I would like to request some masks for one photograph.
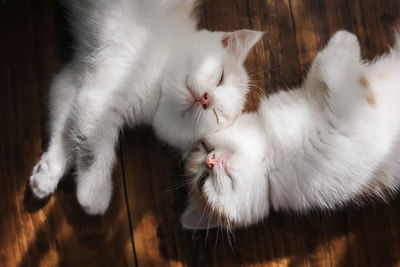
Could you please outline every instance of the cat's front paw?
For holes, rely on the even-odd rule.
[[[112,185],[110,184],[97,183],[95,180],[90,182],[86,181],[86,182],[78,184],[77,193],[78,202],[82,207],[87,214],[92,215],[103,215],[108,208],[111,200],[112,190]]]
[[[62,175],[62,172],[57,164],[53,164],[51,159],[47,153],[42,155],[41,159],[33,169],[32,174],[30,177],[30,187],[32,191],[37,198],[43,198],[47,197],[54,192]]]

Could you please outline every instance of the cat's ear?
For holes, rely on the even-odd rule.
[[[210,216],[194,202],[193,201],[189,201],[189,203],[181,217],[181,221],[183,228],[187,229],[198,230],[202,230],[207,229],[214,228],[218,227],[218,222]]]
[[[222,34],[221,42],[223,47],[227,49],[228,53],[235,57],[242,62],[245,60],[251,48],[261,39],[264,34],[264,32],[249,30],[239,30],[232,32],[226,32]]]

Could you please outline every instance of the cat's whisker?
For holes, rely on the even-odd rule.
[[[182,188],[183,188],[189,185],[191,181],[190,179],[185,179],[185,180],[177,182],[177,183],[170,186],[162,193],[164,194],[168,194],[176,192]]]
[[[197,125],[201,119],[202,115],[202,110],[198,109],[197,108],[195,116],[195,121]]]
[[[208,219],[206,233],[205,244],[204,244],[206,247],[209,231],[210,226],[209,228],[210,225],[210,222],[212,217],[210,216],[209,215]]]
[[[263,95],[267,94],[266,93],[266,91],[262,88],[257,85],[249,83],[248,86],[249,84],[249,88],[253,88],[257,89],[257,92],[262,94]]]
[[[219,224],[220,226],[220,221],[218,217],[217,216],[218,220],[218,224],[216,236],[215,241],[214,248],[213,252],[215,253],[217,245],[219,232],[220,229]]]
[[[207,210],[209,216],[208,217],[207,228],[205,241],[205,245],[206,247],[209,232],[211,220],[214,218],[215,218],[214,208],[208,205],[206,206]]]
[[[194,235],[198,229],[198,227],[201,221],[206,213],[207,206],[204,206],[203,209],[202,214],[198,220],[198,221],[195,227],[192,235],[192,240],[194,237]],[[200,201],[200,197],[199,199],[196,201]]]
[[[175,188],[177,186],[179,187],[183,185],[188,185],[191,181],[191,179],[189,178],[188,178],[178,181],[170,186],[169,185],[168,189],[173,188]]]
[[[200,223],[204,216],[206,208],[204,206],[202,214],[199,219],[196,225],[194,230],[193,234],[192,238],[198,229],[198,227]]]
[[[193,195],[195,192],[195,188],[192,186],[190,186],[188,191],[188,195]]]
[[[260,83],[264,84],[265,82],[265,80],[261,79],[250,79],[248,83]]]
[[[253,70],[249,71],[247,71],[247,73],[250,81],[251,79],[252,81],[252,77],[257,76],[260,74],[263,74],[267,72],[268,71],[260,70],[259,70],[255,68]]]
[[[264,74],[279,71],[282,69],[280,68],[271,68],[267,70],[260,70],[257,68],[252,69],[254,70],[248,71],[247,72],[248,75],[251,81],[252,77],[257,76],[261,74]]]
[[[252,69],[247,71],[248,75],[255,75],[269,73],[280,71],[284,71],[286,72],[291,71],[289,72],[294,72],[294,71],[291,66],[287,66],[283,65],[284,66],[271,67],[267,69],[263,70],[260,70],[256,67]]]
[[[235,241],[235,237],[234,235],[232,226],[230,221],[228,219],[227,223],[227,227],[226,227],[228,242],[233,252],[235,251],[235,247],[234,245]]]

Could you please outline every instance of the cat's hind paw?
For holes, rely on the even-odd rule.
[[[32,174],[29,181],[30,187],[35,196],[40,199],[47,197],[54,192],[62,175],[58,168],[52,164],[50,159],[47,153],[42,155],[41,159],[33,169]]]
[[[346,71],[351,70],[352,66],[356,64],[359,65],[361,60],[360,55],[360,46],[357,37],[353,34],[346,31],[339,31],[330,39],[327,45],[317,56],[315,60],[322,68],[326,68],[328,72],[334,72],[342,70]]]
[[[333,53],[339,53],[343,56],[356,57],[358,60],[360,56],[360,46],[357,37],[353,34],[349,32],[343,30],[335,33],[329,41],[327,46],[326,49],[330,49],[334,50]]]
[[[313,63],[312,70],[313,75],[319,80],[324,82],[331,90],[338,89],[342,90],[350,80],[355,78],[358,79],[362,70],[362,65],[360,55],[360,47],[356,36],[346,31],[339,31],[332,37],[325,48],[320,52],[318,54]]]

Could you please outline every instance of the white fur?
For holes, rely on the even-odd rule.
[[[205,140],[213,151],[197,150],[188,156],[188,165],[198,164],[199,168],[191,172],[193,193],[189,205],[182,218],[183,225],[188,228],[206,228],[219,225],[224,227],[245,226],[256,222],[268,215],[270,208],[275,210],[288,209],[299,211],[314,208],[334,208],[364,193],[369,194],[380,193],[384,190],[395,190],[399,183],[400,152],[399,148],[400,120],[400,48],[398,35],[395,45],[388,54],[371,62],[363,62],[360,58],[360,48],[356,37],[351,33],[340,31],[333,36],[326,47],[316,57],[302,86],[290,91],[282,91],[262,101],[258,113],[244,114],[230,128],[208,135]],[[215,153],[217,160],[226,152],[231,155],[226,161],[226,165],[231,177],[226,174],[219,163],[210,170],[205,168],[206,156]],[[200,190],[198,185],[200,176],[205,173],[210,173]],[[193,209],[193,205],[206,210],[205,214]],[[201,221],[195,214],[203,214]]]
[[[132,126],[143,124],[153,125],[156,133],[162,140],[183,150],[191,146],[206,132],[212,132],[228,126],[241,112],[248,89],[247,76],[242,64],[249,50],[263,34],[253,31],[239,31],[231,33],[216,33],[196,30],[196,22],[191,15],[195,6],[195,0],[134,0],[98,1],[84,0],[71,2],[71,20],[77,43],[74,59],[57,76],[51,89],[50,105],[51,121],[51,139],[49,148],[35,168],[30,179],[31,188],[37,197],[46,197],[55,190],[60,179],[73,163],[77,167],[77,196],[79,202],[89,214],[102,214],[107,210],[112,194],[112,168],[116,159],[115,148],[121,127],[126,123]],[[205,110],[197,101],[190,110],[193,99],[188,86],[198,98],[206,92],[211,100],[210,106]],[[217,87],[223,69],[225,78],[222,84]],[[230,41],[224,46],[226,38]],[[220,120],[217,124],[216,115]]]

